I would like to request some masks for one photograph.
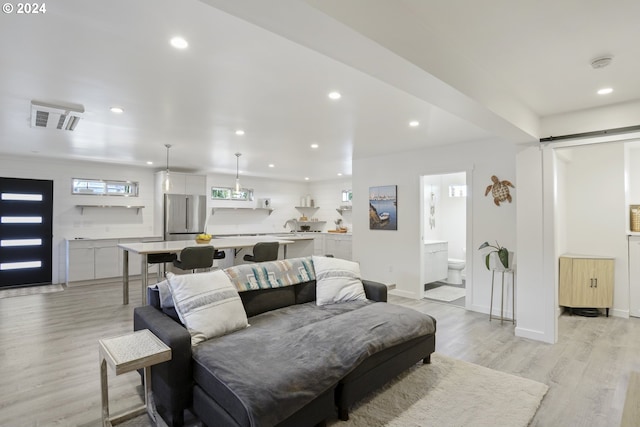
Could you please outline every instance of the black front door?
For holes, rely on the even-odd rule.
[[[21,179],[15,178],[0,178],[0,287],[35,284],[47,284],[52,282],[52,227],[53,205],[53,181],[47,180]]]

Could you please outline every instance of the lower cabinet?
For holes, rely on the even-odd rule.
[[[329,234],[324,235],[324,254],[327,255],[327,254],[332,255],[337,258],[352,260],[352,240],[351,235],[341,234],[336,233],[334,234],[329,233]]]
[[[124,239],[96,239],[66,240],[66,281],[67,285],[71,282],[78,282],[121,277],[123,269],[123,252],[117,245],[121,243],[133,243],[137,242],[161,240],[160,238],[128,238]],[[137,275],[141,274],[141,255],[129,253],[129,275]]]
[[[119,267],[119,259],[120,251],[117,245],[119,240],[103,240],[94,242],[94,274],[96,279],[101,278],[107,278],[120,276],[122,271]]]
[[[615,258],[565,255],[560,257],[559,298],[559,305],[572,308],[605,308],[608,313],[613,304],[614,272]]]
[[[94,253],[93,242],[89,241],[67,241],[67,255],[66,272],[67,284],[71,281],[78,281],[93,280],[95,276],[95,272]]]

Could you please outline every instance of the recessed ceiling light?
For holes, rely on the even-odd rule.
[[[596,92],[600,95],[604,95],[609,94],[613,92],[613,89],[611,88],[603,88],[599,90]]]
[[[310,145],[311,148],[316,149],[320,146],[319,145],[315,143],[314,143]]]
[[[236,129],[235,134],[241,136],[245,134],[245,131],[241,130],[237,130]]]
[[[269,168],[273,168],[276,166],[273,164],[269,164],[268,166]]]
[[[170,44],[174,47],[178,49],[184,49],[188,47],[188,43],[184,38],[180,37],[174,37],[170,40]]]
[[[151,161],[147,161],[146,163],[147,165],[151,165],[154,163]]]
[[[308,177],[303,178],[307,181],[311,179]]]
[[[114,113],[120,114],[124,112],[123,108],[119,107],[112,107],[111,106],[110,111]]]
[[[328,95],[330,99],[335,100],[337,100],[341,98],[341,94],[339,92],[335,91],[334,92],[330,92]]]
[[[409,122],[409,126],[411,127],[415,127],[419,126],[420,123],[419,122],[414,120],[414,121]]]
[[[341,176],[344,174],[341,173],[337,173],[337,176]]]

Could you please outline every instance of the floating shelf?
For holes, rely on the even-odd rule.
[[[327,222],[325,221],[301,221],[297,220],[298,224],[304,224],[302,225],[313,224],[323,224]]]
[[[77,205],[75,206],[81,209],[81,214],[83,215],[84,213],[84,209],[89,208],[111,208],[132,209],[136,209],[136,213],[139,214],[140,210],[141,209],[145,207],[146,206],[139,205],[141,206],[119,205]]]
[[[211,211],[211,215],[215,214],[216,210],[239,210],[250,211],[248,210],[255,211],[264,211],[268,212],[268,216],[269,214],[270,216],[274,209],[268,208],[262,208],[258,207],[254,208],[248,207],[213,207]]]
[[[297,206],[294,208],[301,210],[308,210],[306,209],[316,210],[320,208],[317,206],[307,207],[301,206]]]
[[[352,210],[352,208],[337,208],[336,211],[341,215],[346,212],[351,212]]]

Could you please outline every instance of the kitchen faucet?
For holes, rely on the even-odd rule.
[[[288,224],[289,225],[291,223],[293,224],[291,232],[297,232],[298,230],[298,221],[294,218],[291,219],[287,220],[283,226],[283,228],[287,229],[286,228]]]

